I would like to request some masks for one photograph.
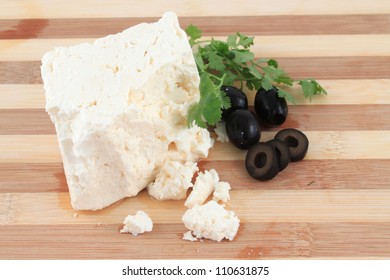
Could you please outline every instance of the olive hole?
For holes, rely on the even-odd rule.
[[[266,164],[267,160],[267,156],[266,154],[262,152],[263,153],[258,153],[255,158],[254,160],[254,164],[256,167],[257,168],[263,168]]]
[[[283,141],[287,144],[287,146],[296,148],[298,145],[299,144],[297,139],[295,137],[289,136]]]

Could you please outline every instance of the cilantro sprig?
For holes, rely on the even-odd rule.
[[[295,103],[294,97],[288,92],[281,88],[281,86],[292,87],[295,83],[301,86],[304,97],[310,99],[314,96],[320,94],[327,94],[326,90],[316,81],[312,79],[293,80],[284,70],[280,68],[278,62],[273,59],[255,59],[254,53],[250,51],[250,47],[254,44],[254,38],[238,33],[228,36],[226,41],[217,40],[213,38],[209,40],[202,40],[202,32],[195,25],[189,25],[185,30],[189,38],[189,42],[194,52],[194,57],[200,77],[200,101],[189,109],[188,124],[191,125],[195,122],[198,126],[203,127],[215,124],[221,120],[222,110],[230,107],[230,100],[221,89],[221,85],[233,85],[234,82],[239,82],[241,89],[245,86],[251,90],[257,90],[261,87],[268,90],[275,86],[278,91],[278,95],[291,103]]]

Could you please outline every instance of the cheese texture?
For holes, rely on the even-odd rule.
[[[191,208],[195,206],[195,205],[199,205],[205,202],[205,201],[211,194],[214,190],[215,188],[215,184],[219,181],[219,177],[218,174],[215,169],[211,169],[210,171],[204,171],[204,173],[199,173],[197,177],[192,191],[188,197],[185,203],[185,207]]]
[[[67,48],[57,48],[43,56],[41,71],[44,84],[46,100],[46,109],[55,125],[73,209],[94,210],[103,208],[125,197],[133,196],[154,181],[165,161],[194,162],[207,156],[213,142],[207,130],[196,126],[187,129],[187,114],[190,106],[199,100],[199,77],[190,46],[185,33],[179,26],[177,16],[169,11],[157,22],[149,24],[139,24],[120,33],[96,40],[93,44],[85,43]]]
[[[229,141],[229,139],[226,130],[226,122],[222,120],[221,121],[217,123],[215,129],[214,127],[214,132],[215,132],[217,136],[216,140],[223,143],[228,143]]]
[[[197,238],[193,236],[191,231],[186,231],[188,232],[183,233],[183,237],[182,239],[184,240],[193,242],[198,240]]]
[[[203,205],[197,205],[185,212],[182,218],[184,225],[198,238],[207,238],[216,241],[220,241],[223,239],[233,240],[237,233],[240,221],[233,211],[227,211],[223,206],[212,200]]]
[[[151,219],[145,212],[141,211],[137,211],[136,215],[128,215],[123,222],[124,226],[120,233],[130,233],[136,236],[145,232],[149,232],[152,231],[153,227],[153,223]]]
[[[229,183],[227,182],[219,182],[215,184],[215,189],[213,195],[213,200],[218,201],[227,202],[229,199],[230,201],[230,196],[229,192],[231,188]]]
[[[156,180],[148,185],[148,193],[155,198],[159,200],[163,200],[172,199],[177,200],[184,199],[186,196],[188,188],[192,187],[192,178],[195,172],[199,170],[196,163],[190,162],[183,163],[176,161],[167,161],[162,167],[157,175]]]

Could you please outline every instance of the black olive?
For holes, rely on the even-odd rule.
[[[249,174],[256,179],[262,181],[269,180],[275,177],[279,172],[279,162],[278,157],[274,148],[270,145],[266,143],[262,142],[263,143],[257,143],[250,148],[246,156],[245,162],[246,168]]]
[[[308,139],[305,134],[300,131],[296,129],[288,128],[290,129],[285,129],[281,130],[276,134],[274,138],[283,141],[289,148],[291,157],[291,161],[293,162],[301,160],[305,157],[306,154],[308,149],[309,143]]]
[[[277,88],[274,87],[268,91],[261,87],[257,92],[255,98],[255,109],[256,113],[260,120],[263,125],[270,127],[275,127],[279,126],[284,123],[287,117],[288,113],[288,108],[286,100],[283,98],[279,97]]]
[[[224,91],[229,98],[231,103],[231,107],[228,109],[223,109],[222,112],[222,117],[226,122],[230,113],[236,110],[241,109],[248,109],[248,102],[247,97],[244,92],[237,88],[232,86],[222,86],[220,90]]]
[[[247,110],[240,109],[232,112],[229,116],[226,125],[226,130],[229,140],[238,148],[243,150],[247,149],[260,140],[261,131],[254,114]]]
[[[289,163],[291,158],[289,148],[285,143],[278,139],[274,139],[267,142],[265,142],[269,144],[274,148],[278,158],[279,166],[279,171],[281,171],[285,169]]]

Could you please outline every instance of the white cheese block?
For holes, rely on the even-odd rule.
[[[216,241],[220,241],[223,239],[233,240],[237,233],[240,221],[233,211],[227,211],[223,206],[212,200],[203,205],[197,205],[185,212],[182,218],[184,225],[198,238],[207,238]]]
[[[152,231],[153,227],[153,223],[151,219],[145,212],[141,211],[137,211],[136,215],[128,215],[125,219],[123,223],[124,224],[123,229],[119,232],[122,233],[130,233],[136,236],[145,232],[149,232]]]
[[[148,185],[148,193],[155,198],[159,200],[163,200],[172,199],[177,200],[184,199],[186,196],[188,188],[192,187],[192,178],[195,172],[199,170],[196,163],[190,162],[183,163],[176,161],[167,161],[162,167],[157,175],[156,180]]]
[[[57,48],[43,56],[41,69],[46,98],[46,109],[55,125],[73,209],[94,210],[103,208],[125,197],[134,196],[154,180],[162,165],[166,160],[185,161],[196,161],[208,155],[208,149],[214,144],[207,130],[197,127],[188,130],[186,120],[189,107],[199,100],[199,77],[191,50],[185,33],[179,26],[177,16],[169,11],[156,23],[137,25],[117,34],[98,39],[92,44],[84,43],[68,48]]]
[[[201,172],[199,173],[194,184],[193,189],[187,199],[185,203],[185,207],[191,208],[197,205],[203,204],[215,189],[215,185],[219,180],[218,174],[215,169],[210,169],[212,170]]]
[[[230,196],[229,192],[231,188],[229,183],[227,182],[219,182],[215,184],[215,189],[213,195],[213,200],[218,201],[226,202],[230,200]]]

